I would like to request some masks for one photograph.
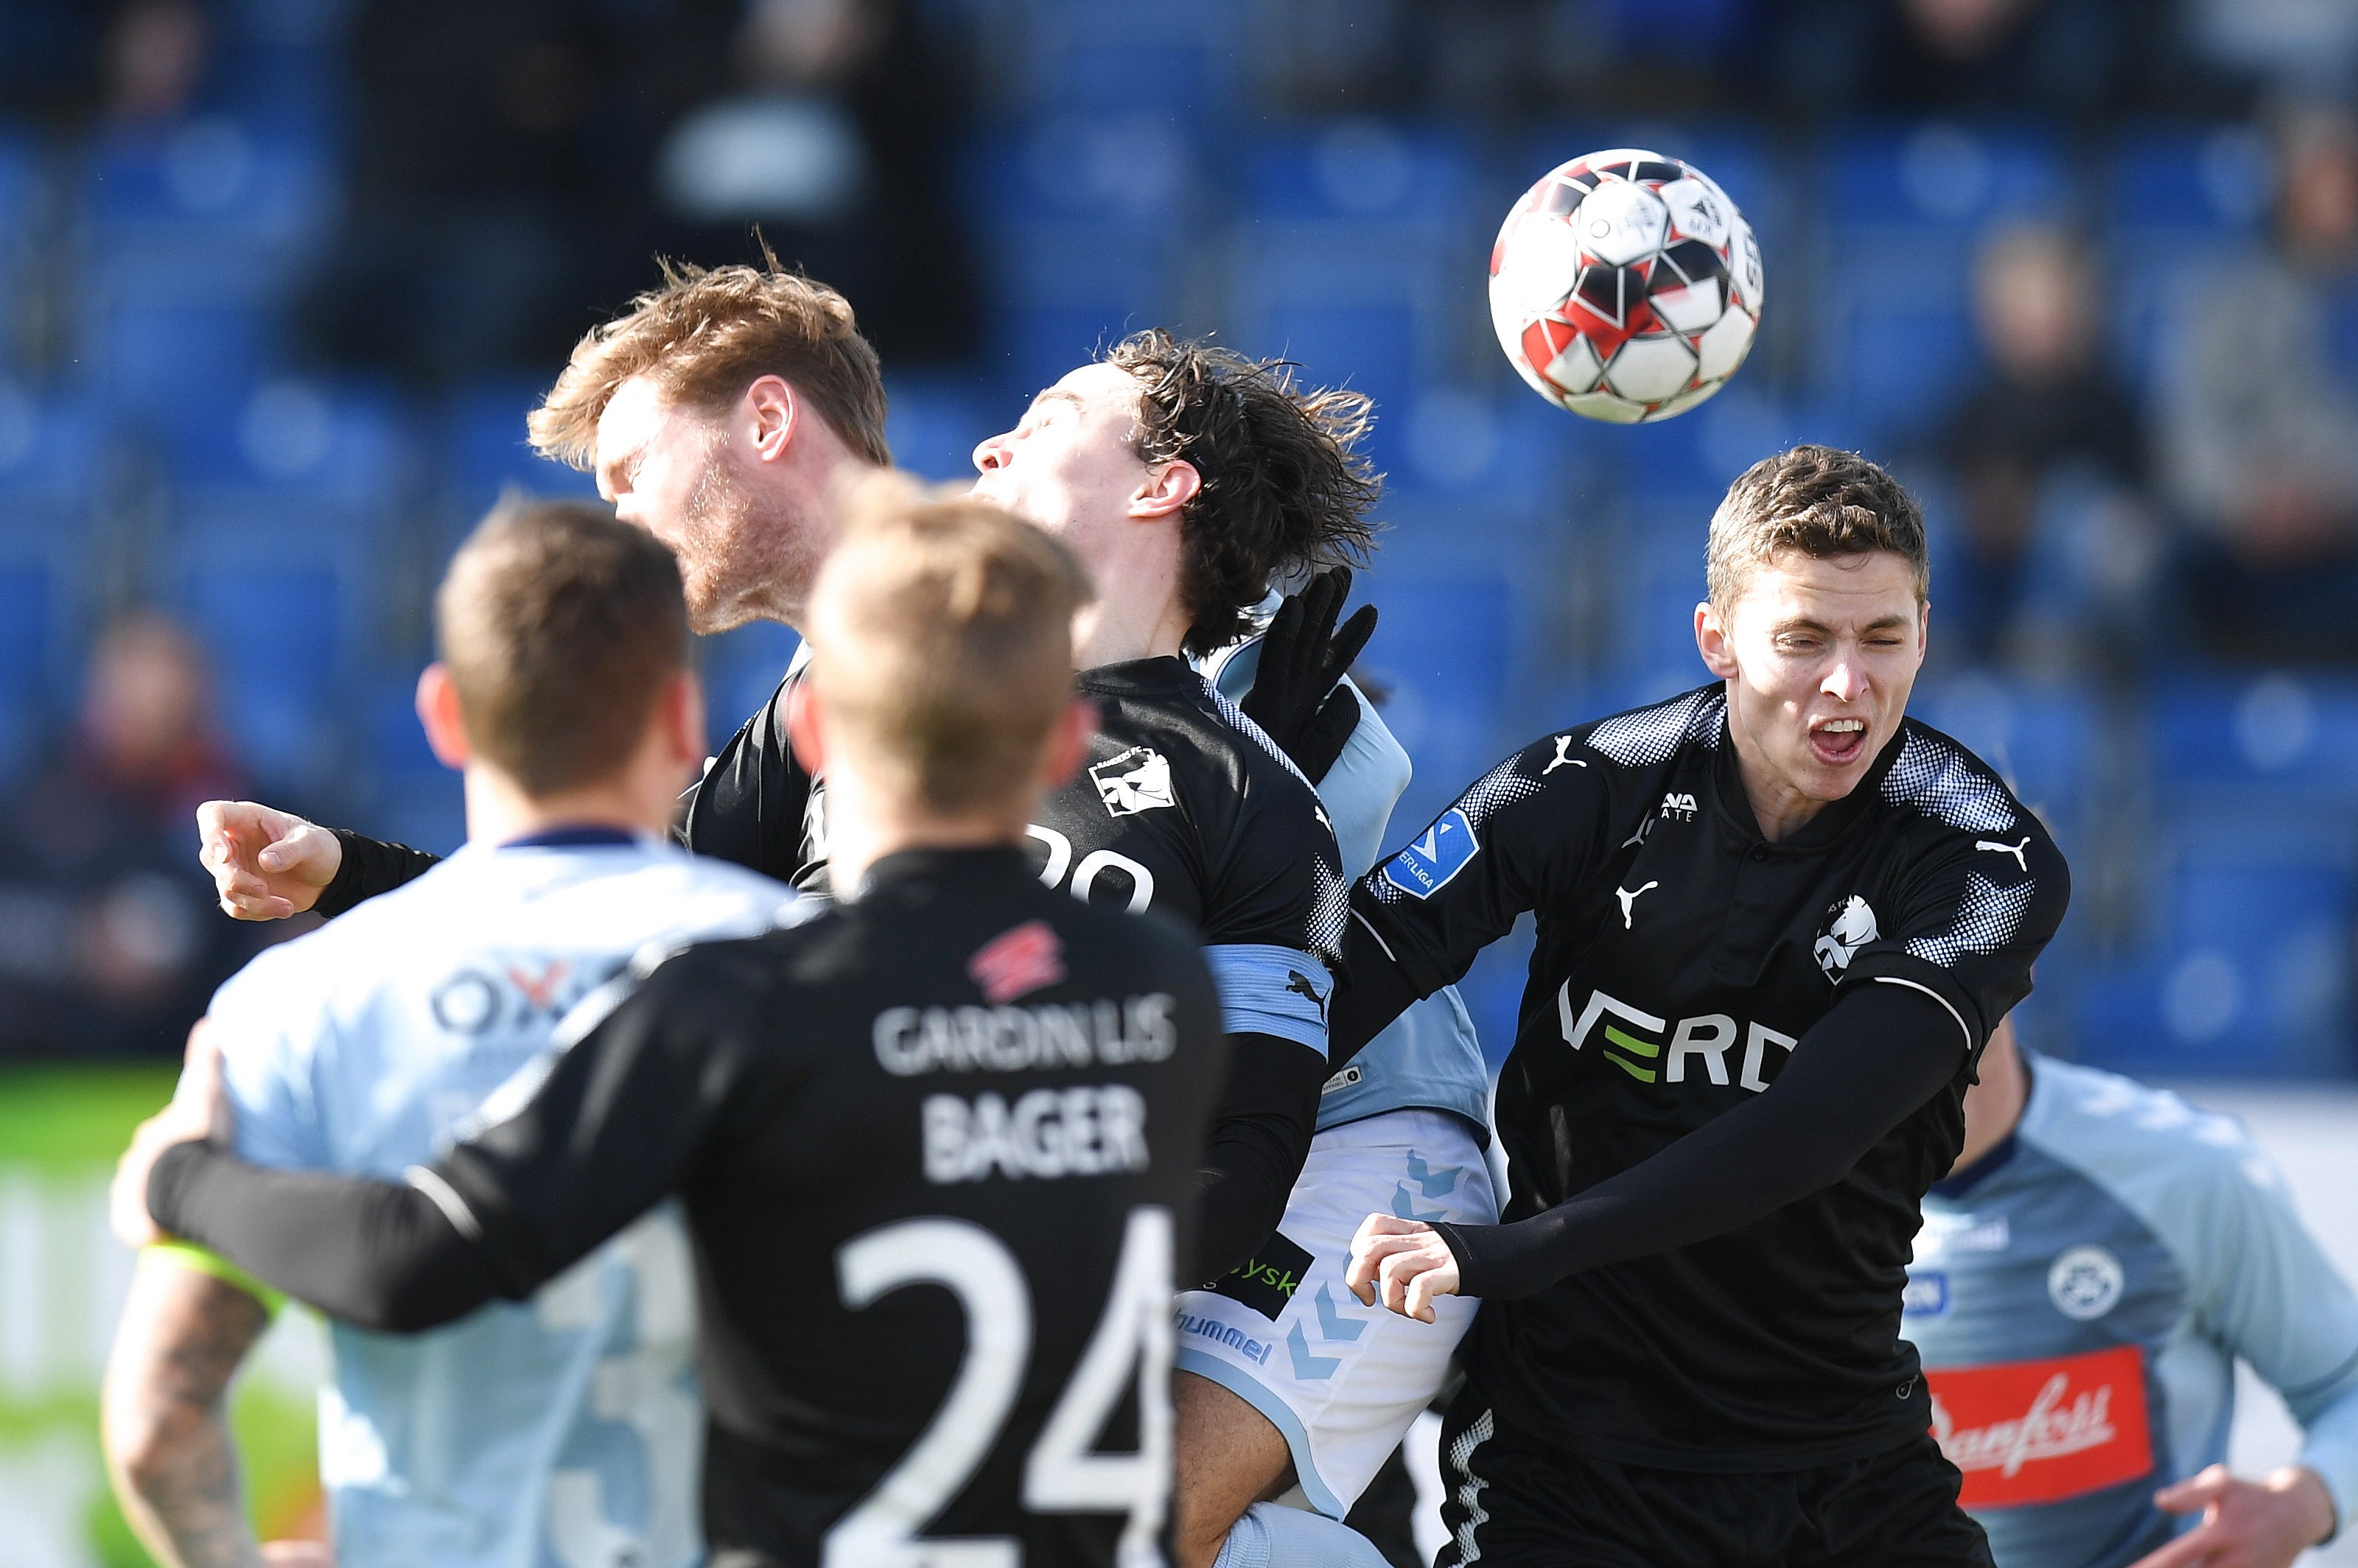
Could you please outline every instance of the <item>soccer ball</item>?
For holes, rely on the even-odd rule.
[[[1499,232],[1490,264],[1489,296],[1494,326],[1507,357],[1525,381],[1548,400],[1585,416],[1618,424],[1670,418],[1712,396],[1740,367],[1756,336],[1763,296],[1763,270],[1758,242],[1736,207],[1706,175],[1681,160],[1644,150],[1617,148],[1570,160],[1541,178],[1512,208]]]

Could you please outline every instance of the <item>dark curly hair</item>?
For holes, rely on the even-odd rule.
[[[1790,548],[1818,558],[1886,551],[1901,556],[1909,565],[1920,600],[1928,596],[1929,555],[1923,517],[1916,502],[1887,470],[1856,452],[1805,443],[1761,460],[1734,481],[1710,521],[1706,567],[1708,598],[1724,613],[1735,603],[1754,568]]]
[[[1184,642],[1190,654],[1203,654],[1235,641],[1249,631],[1249,613],[1272,585],[1328,566],[1364,563],[1372,546],[1371,511],[1382,482],[1357,446],[1372,422],[1372,404],[1364,395],[1342,389],[1298,390],[1290,362],[1255,359],[1155,329],[1131,334],[1105,352],[1103,360],[1130,373],[1140,384],[1140,410],[1132,445],[1149,465],[1184,459],[1197,470],[1202,486],[1182,514],[1182,592],[1192,619]]]

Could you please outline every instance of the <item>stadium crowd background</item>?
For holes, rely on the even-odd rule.
[[[179,1022],[244,949],[209,915],[185,838],[189,803],[238,785],[438,849],[460,837],[456,785],[427,756],[408,709],[428,586],[461,530],[502,488],[580,489],[524,446],[521,417],[578,331],[653,278],[651,253],[739,259],[751,225],[853,296],[892,374],[894,447],[907,468],[946,478],[1037,388],[1122,328],[1155,321],[1206,331],[1373,394],[1391,532],[1368,589],[1387,617],[1368,662],[1420,769],[1405,823],[1529,733],[1702,679],[1685,627],[1712,500],[1754,456],[1804,436],[1899,463],[1937,520],[1935,651],[1920,710],[2011,771],[2073,857],[2080,896],[2025,1022],[2045,1047],[2152,1074],[2349,1076],[2353,838],[2358,820],[2358,12],[2331,0],[11,0],[0,8],[0,773],[19,802],[0,884],[0,1053],[70,1056],[176,1050]],[[1514,384],[1483,308],[1486,247],[1513,194],[1564,156],[1623,142],[1676,151],[1716,176],[1761,232],[1770,277],[1764,338],[1730,391],[1691,416],[1642,430],[1585,426]],[[751,711],[792,647],[782,630],[756,627],[709,649],[716,726]],[[1476,996],[1498,1044],[1516,983],[1512,958],[1487,965]]]
[[[1896,466],[1926,500],[1936,531],[1934,654],[1916,708],[2009,772],[2072,857],[2077,897],[2024,1022],[2041,1048],[2164,1079],[2352,1080],[2358,848],[2358,6],[2316,0],[0,0],[0,1560],[13,1568],[138,1561],[97,1476],[90,1397],[129,1261],[103,1240],[103,1173],[214,984],[266,936],[217,916],[191,851],[194,803],[241,792],[439,850],[460,838],[458,785],[428,755],[409,708],[431,585],[458,538],[504,486],[579,494],[587,481],[532,457],[522,419],[577,334],[654,278],[650,254],[748,259],[749,225],[850,295],[886,360],[899,460],[947,479],[1044,384],[1127,328],[1162,322],[1293,360],[1374,395],[1390,533],[1364,588],[1385,615],[1366,665],[1418,768],[1403,831],[1516,742],[1704,679],[1687,630],[1711,505],[1742,467],[1791,439],[1852,444]],[[1595,427],[1548,407],[1516,382],[1491,338],[1483,272],[1498,218],[1553,163],[1606,145],[1646,145],[1697,162],[1745,208],[1768,261],[1764,337],[1727,393],[1660,427]],[[258,1506],[283,1530],[315,1497],[305,1455],[317,1340],[290,1330],[240,1398]],[[720,733],[768,695],[794,640],[761,625],[712,642],[705,663]],[[2349,1099],[2314,1092],[2314,1116],[2277,1121],[2297,1190],[2345,1193]],[[1494,1054],[1507,1045],[1521,956],[1491,954],[1467,989]]]

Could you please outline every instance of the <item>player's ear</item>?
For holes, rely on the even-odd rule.
[[[1057,720],[1043,753],[1040,781],[1049,790],[1059,788],[1075,776],[1087,758],[1090,743],[1099,727],[1097,706],[1087,698],[1076,697],[1070,700]]]
[[[1694,611],[1694,628],[1699,653],[1706,667],[1715,676],[1722,678],[1734,678],[1738,669],[1728,629],[1716,607],[1706,600],[1697,605]]]
[[[736,417],[748,432],[745,446],[758,461],[775,461],[782,459],[791,445],[798,414],[798,400],[791,384],[776,374],[765,374],[752,382],[741,400]]]
[[[433,752],[441,764],[452,769],[463,769],[473,757],[454,682],[448,666],[438,661],[422,670],[416,691],[416,710]]]
[[[1203,485],[1200,473],[1194,465],[1183,460],[1175,460],[1148,470],[1146,478],[1130,498],[1128,515],[1143,520],[1176,516],[1199,492]]]
[[[793,752],[803,768],[815,778],[824,772],[825,752],[819,719],[822,699],[809,680],[793,682],[784,694],[786,730]]]

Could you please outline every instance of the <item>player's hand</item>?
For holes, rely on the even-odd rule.
[[[1338,628],[1336,619],[1348,594],[1353,576],[1348,568],[1336,568],[1313,577],[1302,589],[1283,600],[1263,638],[1253,686],[1239,706],[1269,734],[1314,784],[1323,779],[1336,761],[1361,717],[1357,696],[1337,687],[1373,633],[1379,615],[1373,605],[1364,605]]]
[[[264,1568],[335,1568],[335,1558],[331,1545],[325,1541],[298,1539],[287,1539],[261,1543],[259,1551]]]
[[[1383,1214],[1370,1214],[1355,1234],[1346,1285],[1364,1305],[1382,1304],[1397,1314],[1429,1323],[1435,1322],[1434,1297],[1457,1294],[1460,1282],[1459,1269],[1444,1239],[1429,1225]]]
[[[200,861],[214,879],[220,907],[234,918],[252,921],[281,919],[310,910],[341,868],[341,846],[332,833],[297,816],[249,801],[208,801],[198,808]]]
[[[157,1226],[147,1207],[147,1184],[155,1163],[166,1150],[179,1143],[211,1139],[226,1141],[234,1130],[220,1049],[208,1038],[209,1020],[200,1019],[191,1031],[187,1046],[184,1071],[173,1098],[165,1108],[141,1124],[120,1161],[110,1189],[110,1222],[115,1236],[134,1249],[166,1239],[168,1234]]]
[[[2315,1473],[2302,1466],[2286,1466],[2259,1482],[2236,1478],[2223,1464],[2214,1464],[2190,1478],[2158,1491],[2155,1501],[2163,1510],[2177,1514],[2203,1513],[2201,1524],[2140,1561],[2132,1568],[2286,1568],[2307,1548],[2325,1539],[2333,1530],[2335,1519],[2332,1499]]]

